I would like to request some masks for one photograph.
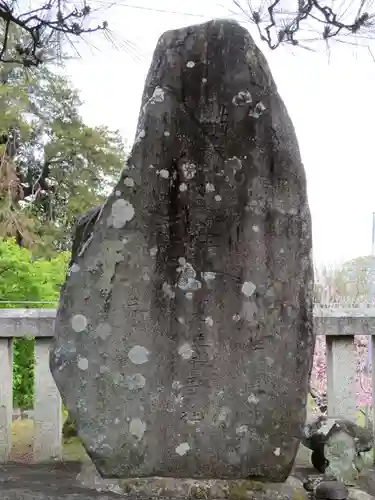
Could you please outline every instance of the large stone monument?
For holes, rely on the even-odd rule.
[[[247,31],[234,21],[220,20],[165,33],[158,42],[144,89],[136,138],[131,154],[116,187],[104,205],[89,217],[90,233],[77,231],[76,252],[61,294],[56,323],[56,335],[51,351],[51,370],[84,446],[103,477],[135,477],[160,476],[233,479],[250,477],[265,481],[284,481],[290,472],[302,434],[313,350],[312,301],[311,227],[305,176],[294,130],[265,59]]]

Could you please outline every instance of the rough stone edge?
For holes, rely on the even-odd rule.
[[[76,479],[83,487],[95,489],[100,492],[112,492],[123,496],[171,499],[217,500],[249,500],[253,499],[268,500],[308,500],[308,494],[303,487],[303,482],[291,475],[284,483],[267,483],[251,480],[206,480],[163,478],[156,477],[137,479],[105,479],[100,476],[92,462],[88,461],[82,465],[82,469]]]

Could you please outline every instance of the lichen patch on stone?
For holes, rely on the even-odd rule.
[[[130,360],[133,364],[139,365],[148,362],[149,358],[149,352],[145,347],[138,345],[136,345],[129,350],[128,356]]]
[[[72,317],[71,321],[71,325],[74,331],[78,333],[79,333],[85,330],[88,324],[87,318],[84,315],[80,314],[76,314]]]
[[[129,177],[125,177],[124,181],[124,185],[128,187],[134,187],[134,182],[133,178]]]
[[[135,418],[130,421],[129,428],[129,433],[135,437],[140,441],[143,437],[145,433],[146,429],[146,423],[139,418]]]
[[[185,162],[187,163],[182,164],[181,169],[182,167],[183,176],[184,174],[185,179],[190,180],[194,178],[196,174],[197,169],[196,165],[190,162]]]
[[[188,343],[184,343],[178,350],[178,352],[183,359],[187,360],[191,358],[194,352],[191,345]]]
[[[180,456],[182,456],[186,455],[191,448],[189,444],[190,443],[184,442],[180,444],[175,448],[176,453]]]
[[[213,326],[214,322],[212,317],[210,316],[209,316],[205,318],[205,321],[206,325],[211,326]]]
[[[169,171],[166,169],[160,169],[162,170],[158,170],[157,173],[159,176],[165,179],[168,179],[169,177]]]
[[[244,90],[239,92],[232,98],[232,102],[235,106],[239,106],[237,107],[248,105],[252,103],[252,97],[249,91],[248,90]]]
[[[248,403],[253,404],[257,404],[259,403],[259,399],[256,395],[252,393],[252,394],[249,395],[247,399]]]
[[[139,373],[134,373],[136,374],[132,374],[125,377],[125,381],[127,386],[129,390],[133,391],[137,390],[142,389],[144,388],[146,383],[146,379],[143,375]]]
[[[80,370],[84,371],[88,369],[88,367],[89,363],[87,358],[80,356],[78,356],[77,361],[77,365]]]
[[[107,323],[100,323],[95,330],[95,334],[102,339],[105,340],[111,335],[112,331],[111,325],[110,325]]]
[[[133,219],[135,212],[133,205],[128,201],[124,199],[120,198],[120,199],[114,201],[112,205],[111,214],[112,218],[111,220],[113,227],[117,229],[122,228],[125,224]]]
[[[256,289],[256,287],[253,282],[247,281],[243,283],[241,290],[244,295],[248,297],[251,297],[255,291]]]

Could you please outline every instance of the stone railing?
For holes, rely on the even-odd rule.
[[[10,454],[12,443],[11,427],[13,410],[12,405],[12,339],[19,337],[35,337],[35,367],[34,428],[33,455],[34,462],[41,462],[62,458],[62,409],[60,396],[49,370],[49,345],[54,333],[54,322],[56,313],[55,309],[0,309],[0,462],[7,462]],[[327,355],[328,416],[343,416],[350,419],[356,419],[356,392],[355,388],[356,368],[354,341],[354,335],[370,335],[373,345],[375,337],[375,308],[344,308],[321,306],[316,306],[314,311],[315,335],[326,335]],[[373,396],[373,407],[375,407],[375,390]],[[375,346],[371,352],[375,353]]]

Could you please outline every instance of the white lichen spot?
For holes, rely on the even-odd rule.
[[[172,383],[172,387],[174,390],[178,390],[182,388],[182,385],[180,381],[173,381]]]
[[[205,189],[207,193],[214,192],[215,190],[215,186],[211,183],[206,183]]]
[[[152,247],[149,251],[149,253],[151,257],[155,257],[157,254],[157,252],[158,250],[156,246],[154,247]]]
[[[158,170],[157,173],[159,176],[165,179],[168,179],[169,177],[169,171],[165,169],[160,169],[162,170]]]
[[[177,395],[174,399],[174,403],[177,405],[181,406],[184,400],[184,397],[180,395]]]
[[[236,433],[238,436],[242,436],[247,434],[249,430],[248,426],[246,425],[241,425],[236,428]]]
[[[248,90],[244,90],[239,92],[232,98],[232,103],[236,106],[244,106],[252,103],[252,97],[249,91]]]
[[[252,228],[253,231],[257,233],[258,233],[260,229],[259,230],[259,226],[255,225],[253,225]]]
[[[213,318],[209,316],[205,318],[205,323],[209,326],[213,326]]]
[[[174,290],[173,290],[171,285],[165,282],[164,281],[162,288],[164,292],[167,297],[172,299],[175,298],[175,294]]]
[[[190,443],[184,442],[180,444],[175,448],[176,453],[180,456],[184,456],[191,448],[189,444]]]
[[[170,132],[169,131],[165,131],[164,134],[164,136],[169,137],[170,136]]]
[[[154,165],[150,164],[148,168],[151,170],[155,168]]]
[[[112,330],[111,326],[107,323],[102,323],[98,325],[95,331],[96,335],[104,340],[105,340],[111,335],[112,331]]]
[[[274,455],[276,456],[280,456],[281,451],[279,447],[277,447],[273,452]]]
[[[195,62],[193,61],[188,61],[186,64],[187,68],[191,68],[190,69],[194,67],[195,67]]]
[[[249,395],[247,399],[248,403],[253,404],[257,404],[259,403],[259,399],[256,395],[252,393],[252,394]]]
[[[266,356],[265,359],[266,362],[269,367],[270,367],[274,364],[275,360],[272,358],[268,356]]]
[[[122,196],[121,195],[121,191],[117,190],[115,192],[115,196],[118,197]]]
[[[188,343],[184,343],[178,350],[178,352],[182,358],[186,360],[191,359],[192,356],[194,352],[190,344]]]
[[[178,277],[177,285],[181,290],[189,292],[198,290],[202,287],[202,283],[196,279],[196,272],[192,265],[185,261],[185,264],[181,267],[180,272],[179,279]]]
[[[181,324],[185,324],[185,319],[182,317],[178,317],[178,322]]]
[[[139,345],[136,345],[129,350],[128,356],[131,362],[137,365],[143,364],[147,362],[148,362],[150,352],[144,347]]]
[[[124,180],[124,185],[128,187],[134,187],[134,182],[133,178],[129,177],[126,177]]]
[[[258,102],[254,108],[254,109],[249,112],[249,116],[250,116],[256,119],[260,117],[266,109],[265,105],[260,101],[261,102]]]
[[[279,252],[280,254],[284,254],[285,252],[283,248],[281,248]]]
[[[126,200],[122,199],[117,199],[112,205],[111,213],[112,217],[112,224],[114,228],[118,229],[123,227],[127,222],[132,220],[135,214],[134,206]]]
[[[208,271],[206,272],[202,272],[202,278],[207,282],[214,280],[216,277],[216,273]]]
[[[179,191],[182,192],[187,191],[188,186],[187,185],[186,183],[181,183],[179,186]]]
[[[142,276],[142,279],[145,281],[149,281],[151,280],[150,275],[147,270],[145,270]]]
[[[117,426],[120,422],[120,420],[117,416],[114,421],[114,422]]]
[[[140,373],[136,373],[131,375],[126,376],[125,380],[127,385],[128,389],[133,391],[141,389],[145,387],[146,381],[145,377],[141,374]]]
[[[207,78],[202,78],[202,80],[201,80],[203,84],[207,83]]]
[[[192,292],[188,292],[185,294],[185,298],[188,300],[192,300],[193,298],[193,294]]]
[[[216,196],[215,194],[214,200],[218,202],[222,200],[222,197],[221,196],[217,194]]]
[[[189,162],[182,164],[182,171],[185,178],[185,179],[189,180],[193,179],[196,173],[197,169],[196,165],[190,162]]]
[[[252,296],[256,289],[256,287],[252,282],[248,281],[247,281],[243,283],[242,288],[242,292],[245,296],[250,297]]]
[[[178,263],[182,266],[184,266],[186,263],[186,259],[183,257],[179,257],[178,259]]]
[[[138,134],[135,140],[135,143],[137,143],[141,141],[145,136],[146,135],[145,130],[141,130]]]
[[[71,325],[74,331],[78,333],[84,331],[86,328],[88,323],[87,319],[84,315],[80,314],[77,314],[72,317],[71,321]]]
[[[138,418],[133,418],[135,419],[132,419],[129,425],[129,430],[130,434],[140,440],[142,439],[146,430],[146,423],[142,421],[142,420]]]
[[[80,266],[78,264],[74,263],[73,263],[71,267],[69,268],[69,272],[71,273],[75,273],[80,271]]]
[[[163,102],[165,97],[165,93],[163,89],[161,87],[157,86],[158,87],[155,87],[153,94],[150,99],[149,101],[152,105],[153,104],[157,102]]]
[[[84,371],[88,369],[89,362],[88,364],[88,359],[84,357],[78,356],[77,361],[77,365],[79,369]]]
[[[237,313],[238,314],[234,314],[232,317],[233,321],[237,322],[240,321],[241,318],[239,314]]]

